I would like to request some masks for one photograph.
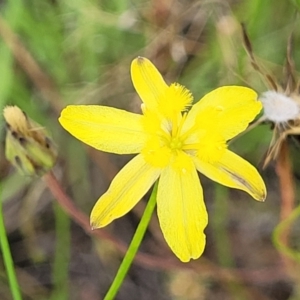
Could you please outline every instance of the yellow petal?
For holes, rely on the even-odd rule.
[[[108,107],[92,105],[69,105],[61,113],[59,121],[66,130],[81,141],[97,149],[104,151],[120,154],[136,153],[140,152],[147,139],[147,135],[144,131],[142,123],[142,115],[135,114],[122,110]]]
[[[146,107],[152,110],[156,108],[158,104],[159,99],[163,96],[168,88],[168,86],[159,72],[153,64],[147,59],[142,57],[137,57],[139,58],[134,59],[131,65],[131,75],[134,86],[142,101],[145,103]]]
[[[208,129],[212,134],[216,133],[221,136],[227,141],[246,129],[248,125],[260,111],[262,107],[261,102],[257,100],[257,96],[256,92],[249,88],[237,86],[225,86],[216,89],[206,95],[198,102],[193,106],[187,117],[186,123],[183,130],[187,130],[194,126],[200,129]]]
[[[228,150],[225,150],[219,161],[215,161],[210,163],[206,162],[195,157],[194,160],[197,170],[211,179],[223,185],[234,188],[242,190],[248,193],[255,199],[259,201],[264,201],[266,197],[266,188],[263,180],[256,169],[249,163],[245,160],[239,156]]]
[[[136,204],[145,194],[159,177],[161,170],[157,168],[154,168],[147,164],[141,155],[138,155],[129,162],[116,176],[113,180],[107,192],[103,195],[100,198],[96,203],[91,213],[91,226],[94,228],[104,227],[114,220],[124,215],[132,209]]]
[[[178,166],[174,167],[170,166],[164,169],[161,175],[158,188],[157,201],[158,217],[163,234],[168,244],[172,250],[181,261],[187,262],[191,259],[197,259],[204,251],[206,239],[203,231],[207,225],[208,219],[207,212],[204,204],[202,188],[195,168],[190,160],[190,165],[183,169],[178,168]]]

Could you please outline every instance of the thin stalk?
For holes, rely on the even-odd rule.
[[[281,222],[278,224],[273,233],[273,241],[275,246],[278,250],[280,254],[286,270],[287,274],[295,280],[295,282],[299,282],[299,275],[296,268],[295,263],[293,259],[299,260],[299,254],[294,252],[290,245],[290,237],[291,227],[294,221],[297,217],[299,213],[297,208],[294,211],[295,201],[295,185],[291,162],[289,154],[287,141],[284,141],[280,150],[276,166],[276,172],[279,180],[280,192],[281,196],[280,219]]]
[[[69,299],[69,279],[68,281],[69,272],[68,268],[70,259],[70,219],[68,215],[64,212],[58,203],[54,202],[55,222],[56,242],[56,246],[54,262],[53,266],[52,275],[54,285],[54,289],[51,296],[50,300],[60,300]]]
[[[137,252],[144,236],[154,210],[156,203],[156,198],[157,192],[158,182],[156,182],[149,200],[144,212],[144,213],[135,233],[127,252],[122,262],[114,280],[104,299],[105,300],[110,300],[114,299],[125,278]]]
[[[286,141],[284,141],[280,150],[278,158],[276,164],[276,171],[279,181],[280,193],[281,197],[280,216],[280,221],[282,222],[288,218],[292,212],[294,207],[295,199],[295,187],[291,163],[289,157],[288,145]],[[283,249],[289,249],[290,223],[285,223],[285,226],[282,226],[280,232],[280,237],[277,229],[277,234],[275,235],[277,239],[277,243],[275,243],[275,246],[282,245],[278,250]],[[293,262],[283,253],[285,252],[280,252],[281,257],[285,265],[287,272],[290,273],[293,268]]]
[[[16,276],[12,257],[7,237],[5,227],[3,213],[2,205],[2,201],[0,201],[0,241],[3,258],[7,274],[11,292],[14,300],[20,300],[22,299],[18,282]]]

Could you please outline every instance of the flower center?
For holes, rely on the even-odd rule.
[[[171,137],[171,139],[169,143],[169,146],[171,150],[181,150],[183,146],[183,144],[182,140],[178,137]]]

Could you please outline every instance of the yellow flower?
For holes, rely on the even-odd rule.
[[[132,62],[131,73],[134,86],[142,101],[142,115],[135,114],[118,109],[101,106],[69,106],[64,109],[59,120],[63,127],[78,139],[99,150],[120,154],[139,153],[116,176],[107,192],[98,201],[91,212],[91,225],[95,228],[103,227],[130,211],[145,194],[159,177],[157,208],[159,221],[164,236],[172,251],[184,262],[197,258],[204,252],[205,238],[204,230],[208,222],[208,218],[197,170],[213,180],[227,186],[243,190],[259,201],[264,201],[266,194],[266,189],[263,181],[255,168],[243,159],[227,149],[226,142],[245,129],[261,109],[261,103],[257,101],[255,92],[249,88],[234,86],[221,87],[204,96],[199,102],[192,106],[192,95],[186,88],[176,83],[168,86],[154,65],[145,58],[139,57]]]

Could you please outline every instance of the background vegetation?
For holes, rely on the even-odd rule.
[[[7,105],[17,105],[32,118],[50,130],[59,150],[59,157],[53,172],[79,209],[88,215],[96,200],[107,188],[112,178],[131,157],[106,154],[89,148],[73,138],[60,127],[57,120],[61,109],[68,104],[96,104],[107,105],[139,112],[140,101],[132,86],[129,72],[131,60],[138,55],[150,58],[169,82],[179,82],[191,90],[197,101],[207,92],[221,85],[233,84],[250,86],[261,93],[267,89],[260,77],[252,68],[243,46],[240,22],[244,23],[250,36],[257,59],[281,80],[289,34],[294,33],[293,56],[300,69],[300,52],[299,1],[245,0],[235,1],[143,0],[1,0],[0,5],[0,109]],[[274,246],[272,235],[279,222],[286,204],[281,199],[275,164],[271,164],[261,173],[266,182],[269,193],[265,203],[258,203],[242,192],[222,187],[200,175],[211,220],[207,230],[207,245],[204,256],[198,260],[187,264],[180,263],[166,246],[155,217],[140,250],[145,254],[132,267],[116,299],[186,300],[193,299],[254,299],[300,299],[299,257],[289,258]],[[20,177],[4,157],[4,124],[1,118],[0,198],[3,202],[7,231],[19,281],[24,299],[79,300],[102,299],[113,279],[124,254],[120,249],[130,241],[144,206],[143,201],[129,214],[104,229],[111,239],[92,237],[64,213],[42,180]],[[272,134],[270,124],[264,124],[244,135],[229,146],[236,152],[259,167],[268,148]],[[290,143],[290,157],[294,170],[296,197],[295,208],[299,203],[299,150],[296,143]],[[12,299],[2,261],[0,265],[0,300]],[[295,221],[291,230],[288,244],[296,250],[300,247],[300,224]]]

